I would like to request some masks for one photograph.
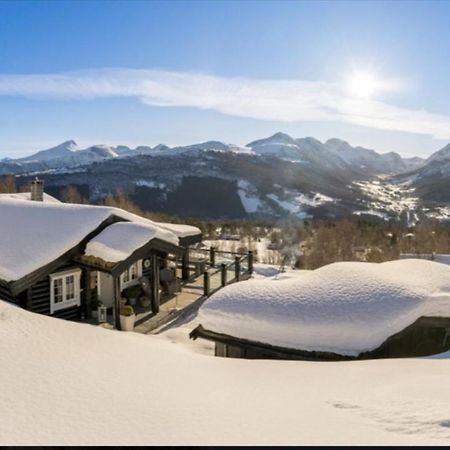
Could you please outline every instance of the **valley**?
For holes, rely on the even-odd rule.
[[[74,141],[68,141],[51,149],[40,151],[28,157],[15,160],[9,159],[0,161],[0,174],[15,176],[19,186],[26,186],[35,175],[43,178],[48,192],[60,199],[66,186],[74,186],[89,202],[98,202],[110,195],[120,192],[127,196],[144,211],[157,212],[174,216],[211,220],[234,219],[277,220],[290,218],[297,219],[337,219],[357,216],[376,221],[395,220],[411,226],[418,221],[432,219],[446,220],[449,216],[450,199],[444,186],[450,185],[450,154],[446,147],[425,160],[418,158],[403,158],[394,152],[382,154],[360,147],[353,147],[345,141],[333,139],[323,142],[313,138],[295,139],[283,133],[277,133],[270,137],[251,142],[243,146],[213,141],[173,148],[164,145],[136,147],[95,145],[81,150]]]

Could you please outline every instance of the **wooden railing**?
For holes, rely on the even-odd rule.
[[[218,252],[213,248],[209,249],[210,255],[210,269],[205,270],[203,277],[204,296],[209,296],[223,287],[231,283],[240,281],[249,278],[253,272],[253,254],[250,250],[247,254],[241,254],[233,252]],[[234,261],[227,263],[221,263],[217,266],[215,257],[219,253],[231,253],[234,257]]]

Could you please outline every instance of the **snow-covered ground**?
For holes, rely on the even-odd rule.
[[[444,394],[450,375],[450,352],[429,358],[392,359],[350,362],[317,362],[231,359],[214,357],[213,343],[200,339],[191,341],[187,335],[202,321],[196,313],[161,328],[156,335],[120,332],[84,324],[79,324],[35,314],[0,301],[0,418],[0,445],[302,445],[337,444],[422,445],[447,445],[450,440],[450,398]],[[302,272],[290,270],[280,274],[275,266],[255,264],[255,278],[282,284],[303,276]]]
[[[0,443],[4,445],[26,444],[41,445],[229,445],[367,444],[448,444],[450,437],[450,399],[444,394],[450,374],[449,354],[434,358],[325,363],[293,361],[239,360],[209,357],[179,343],[180,337],[154,336],[113,331],[42,316],[0,302],[0,386]]]
[[[449,220],[450,218],[450,207],[446,206],[441,206],[443,207],[436,207],[432,209],[429,208],[425,209],[424,207],[424,211],[427,216],[434,219],[443,220]]]
[[[358,215],[365,214],[375,215],[386,219],[390,215],[398,218],[404,212],[407,216],[407,221],[410,226],[414,225],[418,219],[416,210],[418,206],[418,198],[414,196],[414,189],[408,183],[396,184],[390,183],[383,176],[370,181],[362,181],[352,183],[357,186],[368,196],[370,200],[364,203],[368,210],[356,211],[353,213]]]
[[[262,210],[264,206],[259,197],[256,188],[248,182],[244,180],[239,180],[238,185],[238,193],[244,208],[247,213],[255,213]]]
[[[255,186],[243,179],[238,181],[238,193],[242,203],[247,213],[262,213],[271,208],[270,204],[266,201],[269,199],[287,212],[296,216],[301,219],[309,218],[313,216],[305,210],[308,208],[315,208],[327,203],[339,201],[318,192],[306,194],[296,191],[283,188],[279,185],[273,185],[284,192],[282,198],[273,193],[266,196],[261,196]]]
[[[336,203],[338,200],[317,192],[317,193],[306,194],[291,190],[284,189],[283,194],[285,198],[281,199],[276,195],[272,194],[267,195],[267,197],[276,202],[281,207],[290,213],[302,219],[310,218],[312,215],[304,210],[305,208],[312,207],[317,207],[327,203]]]

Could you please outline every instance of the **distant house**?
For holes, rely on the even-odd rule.
[[[254,359],[287,359],[329,361],[422,356],[440,353],[450,349],[450,267],[429,261],[413,260],[398,260],[384,263],[344,262],[331,264],[312,271],[291,272],[280,276],[276,279],[256,279],[228,286],[210,297],[199,310],[198,318],[200,325],[191,332],[190,337],[209,340],[215,342],[215,356]]]
[[[240,239],[241,239],[239,234],[236,234],[224,233],[220,235],[219,239],[223,240],[227,240],[240,241]]]
[[[113,314],[116,326],[120,329],[119,310],[123,290],[139,283],[145,276],[151,291],[151,312],[158,313],[160,298],[159,271],[165,260],[170,257],[181,262],[183,278],[189,277],[189,247],[201,241],[202,237],[199,229],[191,226],[155,222],[117,208],[63,203],[45,194],[41,180],[34,180],[30,193],[0,194],[0,299],[14,303],[28,310],[61,318],[77,320],[90,320],[98,298]]]

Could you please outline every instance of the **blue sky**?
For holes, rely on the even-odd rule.
[[[73,138],[82,146],[100,143],[136,145],[185,144],[211,139],[242,144],[283,130],[296,137],[313,136],[323,140],[334,137],[381,151],[395,150],[405,155],[428,155],[450,141],[450,40],[448,33],[450,1],[396,2],[196,1],[68,1],[3,1],[0,7],[0,156],[20,156]],[[363,83],[362,90],[354,91],[355,83]]]

